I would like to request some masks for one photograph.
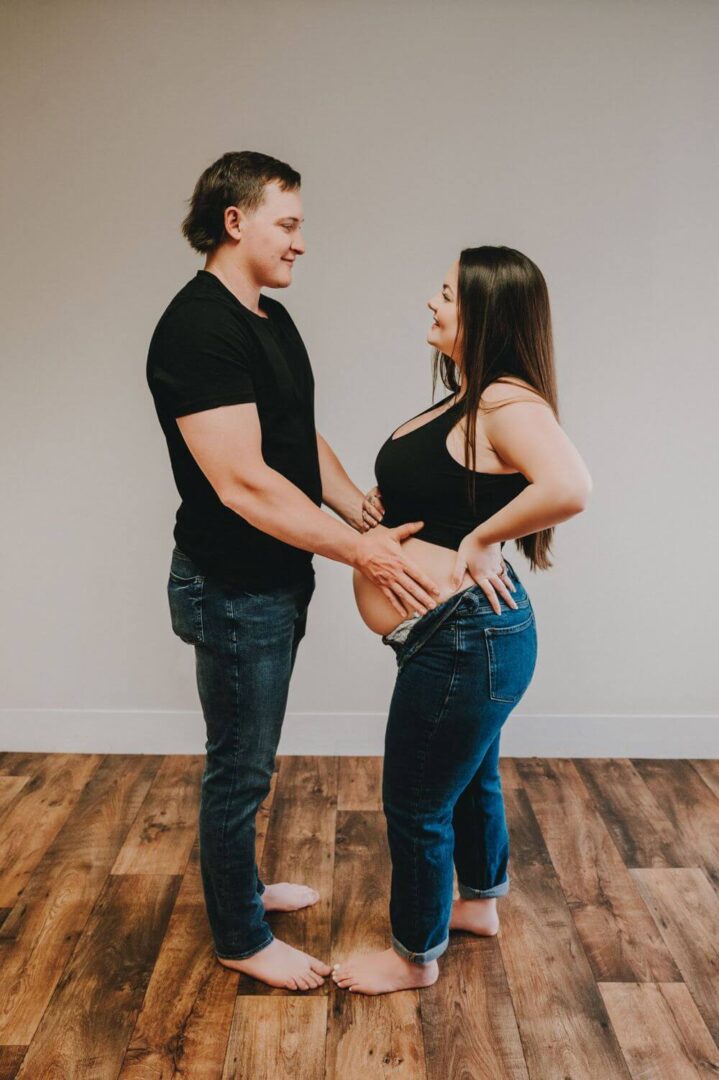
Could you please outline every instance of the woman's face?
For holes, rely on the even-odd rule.
[[[457,259],[452,265],[445,276],[442,287],[427,303],[434,317],[427,339],[428,343],[457,362],[459,358],[459,352],[457,339],[458,321],[457,293],[458,285],[459,262]]]

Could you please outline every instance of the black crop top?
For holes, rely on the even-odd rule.
[[[472,511],[467,482],[468,469],[454,459],[447,448],[445,440],[461,416],[463,402],[459,401],[419,427],[397,438],[389,437],[380,449],[375,462],[375,474],[385,511],[382,525],[391,528],[408,522],[423,521],[425,527],[414,536],[432,543],[457,550],[462,539],[482,522],[491,517],[521,492],[530,483],[521,473],[503,474],[475,472],[476,511]],[[448,402],[453,394],[416,415],[422,416]]]

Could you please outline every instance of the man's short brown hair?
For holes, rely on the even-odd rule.
[[[301,175],[287,164],[265,154],[249,151],[226,153],[206,169],[199,178],[190,201],[190,210],[182,224],[182,233],[198,253],[209,254],[225,240],[224,211],[230,205],[252,212],[262,203],[265,184],[276,180],[284,191],[300,188]]]

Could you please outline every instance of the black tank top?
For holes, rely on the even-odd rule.
[[[397,438],[389,437],[380,449],[375,462],[375,473],[385,510],[382,524],[389,528],[412,521],[424,521],[424,528],[414,536],[426,541],[456,550],[464,537],[481,523],[492,516],[520,493],[530,483],[521,473],[497,474],[474,472],[476,507],[473,511],[468,491],[468,469],[455,460],[447,448],[446,439],[461,417],[464,401],[459,401],[413,431]],[[453,398],[453,394],[416,415],[421,416],[439,408]]]

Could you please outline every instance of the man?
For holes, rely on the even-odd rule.
[[[318,893],[300,884],[262,884],[255,861],[255,814],[269,790],[293,666],[314,585],[312,552],[346,563],[379,585],[403,617],[433,607],[437,587],[402,555],[400,542],[421,528],[422,522],[363,531],[363,495],[314,426],[314,380],[304,344],[285,307],[260,290],[290,286],[294,262],[305,251],[299,174],[285,164],[258,152],[227,153],[201,174],[182,231],[195,250],[206,255],[205,266],[174,298],[158,322],[149,350],[147,374],[180,496],[168,590],[174,633],[195,647],[197,683],[207,730],[207,760],[202,780],[199,825],[202,881],[218,961],[274,986],[306,990],[320,985],[330,966],[274,938],[264,915],[269,910],[295,910],[317,902]],[[321,510],[322,501],[338,514],[341,521]]]

